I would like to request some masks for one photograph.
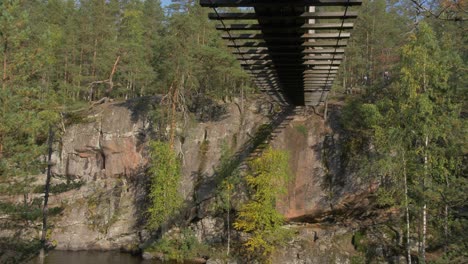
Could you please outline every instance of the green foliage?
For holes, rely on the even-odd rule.
[[[221,146],[221,153],[220,164],[216,171],[218,177],[220,182],[218,186],[217,193],[217,207],[222,210],[225,211],[231,210],[231,202],[232,196],[235,191],[239,186],[241,182],[239,167],[239,163],[233,155],[233,151],[225,141]]]
[[[298,125],[297,126],[296,124],[295,129],[305,137],[307,136],[308,131],[306,126],[301,124]]]
[[[362,264],[366,263],[366,257],[361,254],[359,254],[355,256],[352,256],[350,262],[351,260],[351,264]]]
[[[352,35],[346,50],[346,58],[337,80],[339,82],[345,81],[346,88],[353,87],[364,87],[366,92],[373,90],[372,93],[380,93],[382,89],[383,75],[384,71],[389,71],[392,78],[396,75],[396,67],[399,60],[399,49],[404,40],[405,33],[410,31],[409,26],[411,24],[410,17],[406,14],[410,8],[404,6],[403,1],[395,1],[375,0],[373,1],[364,1],[359,10],[359,15],[356,20],[354,29]],[[364,82],[364,76],[368,77],[367,86]]]
[[[2,238],[0,241],[0,259],[1,263],[8,264],[24,263],[24,262],[38,253],[42,246],[40,240],[38,239],[29,240],[29,241],[12,238]]]
[[[427,205],[429,218],[434,217],[428,224],[428,241],[432,248],[442,247],[451,248],[458,244],[457,239],[461,234],[457,230],[457,225],[467,225],[459,215],[460,209],[466,205],[466,192],[467,178],[463,176],[462,157],[464,152],[461,147],[467,136],[462,132],[466,127],[466,123],[461,117],[461,105],[465,97],[460,95],[455,85],[450,81],[457,73],[452,71],[458,64],[457,54],[441,50],[439,41],[430,27],[425,23],[421,22],[416,31],[409,36],[407,44],[402,47],[400,78],[377,94],[368,94],[362,98],[350,101],[343,111],[343,122],[345,129],[351,133],[348,149],[350,154],[359,165],[361,173],[371,180],[381,184],[377,194],[377,203],[384,207],[394,206],[401,209],[403,216],[406,205],[404,189],[408,188],[409,209],[411,220],[410,230],[421,224],[421,212],[423,205]],[[444,229],[448,231],[448,237],[444,233]]]
[[[69,191],[75,189],[79,189],[84,183],[84,181],[71,181],[73,182],[54,184],[56,185],[51,185],[49,191],[52,194],[57,194]],[[41,185],[39,185],[34,188],[33,192],[36,193],[44,193],[44,189],[45,187]]]
[[[285,242],[290,235],[289,231],[283,228],[284,218],[276,209],[276,200],[278,196],[286,192],[286,186],[290,178],[289,161],[289,155],[283,151],[268,148],[262,155],[254,160],[249,164],[250,172],[246,177],[246,181],[252,194],[251,199],[241,206],[234,227],[250,235],[244,245],[248,251],[255,255],[264,259],[268,259],[269,255],[274,251],[275,247]]]
[[[14,90],[0,90],[0,184],[8,187],[4,190],[9,193],[27,193],[31,191],[29,175],[40,174],[45,166],[44,161],[41,157],[46,153],[46,148],[45,144],[47,141],[48,129],[60,120],[59,109],[56,97],[52,94],[46,97],[42,90],[38,88],[18,88]]]
[[[175,152],[167,142],[151,141],[149,145],[149,149],[150,165],[148,171],[151,178],[151,184],[149,196],[151,200],[151,204],[148,210],[149,215],[148,224],[149,227],[154,229],[158,228],[176,214],[181,206],[183,201],[179,191],[179,185],[181,177],[180,170],[180,162]]]
[[[352,243],[357,251],[362,252],[364,253],[366,249],[366,234],[363,232],[365,231],[358,231],[353,235],[352,239]]]
[[[196,92],[203,93],[219,98],[238,95],[251,90],[249,77],[241,68],[235,58],[225,46],[214,27],[215,23],[206,19],[208,10],[199,6],[195,1],[186,4],[184,8],[165,14],[159,0],[120,0],[100,1],[88,0],[72,1],[66,0],[42,1],[9,0],[0,5],[0,45],[2,49],[0,60],[6,64],[1,70],[7,76],[0,78],[1,86],[10,89],[19,86],[39,86],[45,90],[52,90],[63,98],[79,101],[98,99],[104,95],[122,98],[151,95],[156,92],[166,93],[171,84],[176,83],[187,93]],[[115,72],[109,80],[115,64]]]
[[[209,250],[207,246],[199,242],[196,238],[194,232],[190,229],[187,228],[180,231],[181,232],[173,231],[177,233],[165,234],[161,239],[156,242],[147,249],[148,251],[158,253],[162,253],[164,261],[176,261],[181,264],[183,261],[191,258],[203,256]]]
[[[26,204],[22,203],[20,204],[16,204],[5,202],[0,202],[0,213],[7,215],[13,220],[28,221],[33,221],[37,220],[42,217],[42,213],[41,202],[43,202],[39,199],[35,199],[31,204]],[[49,216],[59,215],[64,209],[61,207],[53,207],[49,209]]]

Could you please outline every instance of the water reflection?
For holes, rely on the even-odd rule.
[[[43,262],[37,257],[26,264],[142,264],[157,263],[153,260],[151,261],[142,259],[140,256],[132,256],[134,255],[119,252],[109,251],[104,252],[100,251],[49,251]]]

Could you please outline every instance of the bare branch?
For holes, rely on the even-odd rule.
[[[462,13],[468,13],[465,9],[462,8],[462,6],[459,1],[453,6],[447,5],[443,7],[443,9],[438,12],[433,11],[431,7],[427,7],[426,5],[426,1],[411,0],[411,1],[415,6],[419,13],[425,13],[427,17],[428,16],[431,16],[437,19],[447,21],[467,21],[468,19],[467,17],[461,17]],[[456,7],[456,10],[453,10],[453,15],[451,16],[448,14],[451,8],[452,7]],[[444,13],[447,16],[443,17]]]

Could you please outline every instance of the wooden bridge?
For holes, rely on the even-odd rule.
[[[344,49],[350,36],[349,30],[353,29],[353,24],[348,21],[357,17],[357,13],[352,7],[361,5],[362,0],[201,0],[200,5],[213,8],[214,12],[209,14],[209,18],[220,22],[215,28],[224,31],[223,38],[231,42],[227,45],[233,48],[233,52],[240,61],[243,68],[251,74],[256,84],[263,91],[271,95],[281,102],[298,106],[307,105],[315,106],[326,100],[341,63],[344,58]]]

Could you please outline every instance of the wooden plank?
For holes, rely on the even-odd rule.
[[[347,41],[345,40],[340,40],[338,41],[323,41],[309,42],[305,42],[301,45],[304,47],[338,47],[336,48],[342,47],[346,47],[347,45]]]
[[[302,65],[298,65],[294,64],[295,65],[281,65],[281,69],[279,69],[280,67],[273,65],[244,65],[250,69],[257,70],[268,69],[272,69],[284,71],[287,69],[292,70],[302,70],[306,67]]]
[[[335,60],[331,61],[305,61],[304,60],[303,65],[340,65],[341,63],[341,61],[339,60]]]
[[[302,26],[301,27],[302,29],[311,30],[332,30],[347,29],[351,29],[355,26],[354,25],[353,23],[317,23],[313,24],[305,24]]]
[[[337,70],[340,68],[337,66],[315,66],[314,69],[319,70]]]
[[[322,77],[319,77],[315,78],[305,78],[302,80],[307,81],[328,81],[332,79],[330,78]]]
[[[209,13],[208,15],[209,19],[216,20],[278,20],[304,19],[349,19],[357,17],[357,12],[353,11],[346,11],[348,12],[340,11],[334,12],[305,12],[298,16],[290,15],[282,15],[260,16],[256,13],[250,12],[244,13],[240,12],[226,13]]]
[[[276,56],[273,57],[268,54],[264,54],[266,55],[244,55],[240,56],[240,55],[236,56],[237,60],[241,61],[252,60],[258,61],[261,60],[265,60],[286,61],[296,61],[317,60],[332,60],[336,61],[343,60],[343,56],[335,56],[331,55],[325,56],[310,56],[298,57],[302,55],[296,56],[299,54],[294,54],[294,56],[291,55],[282,57]]]
[[[304,81],[304,84],[321,84],[328,85],[332,85],[333,81],[332,80],[330,81]]]
[[[214,27],[218,30],[239,31],[260,31],[285,32],[304,32],[310,30],[349,30],[354,28],[354,24],[349,22],[347,23],[319,23],[305,24],[301,23],[284,25],[263,24],[265,25],[255,24],[218,24]]]
[[[282,56],[281,54],[277,55],[271,55],[267,53],[265,54],[245,54],[235,56],[240,60],[246,59],[251,60],[272,59],[272,58],[280,60],[286,59],[284,60],[305,60],[309,59],[314,60],[329,60],[333,59],[337,60],[339,59],[343,59],[343,55],[322,55],[324,56],[316,55],[308,55],[302,56],[302,54],[300,53],[287,53],[288,56]]]
[[[337,73],[337,70],[320,70],[316,69],[318,70],[308,70],[304,71],[304,75],[308,74],[321,73]]]
[[[266,25],[262,26],[258,24],[229,24],[221,25],[223,24],[219,24],[215,26],[217,30],[226,31],[259,31],[271,33],[290,32],[305,32],[308,30],[306,29],[301,28],[301,25],[281,26],[270,26]]]
[[[334,70],[334,72],[328,72],[328,70],[315,70],[317,71],[312,70],[308,70],[304,72],[303,77],[304,78],[324,77],[328,77],[327,78],[332,75],[336,75],[337,74],[337,70]]]
[[[216,25],[216,27],[217,30],[261,30],[262,28],[262,26],[258,24],[229,24],[227,25],[220,24]]]
[[[299,59],[295,58],[288,58],[288,57],[272,59],[271,57],[265,57],[263,58],[251,58],[237,59],[241,62],[251,63],[254,62],[263,62],[261,61],[268,62],[287,62],[302,63],[304,60],[300,58]]]
[[[221,38],[226,39],[262,39],[264,38],[263,34],[226,34],[221,36],[223,37]]]
[[[295,62],[282,62],[274,63],[270,61],[257,61],[253,62],[249,62],[245,63],[243,62],[242,61],[241,66],[256,66],[275,67],[284,67],[282,66],[293,67],[299,66],[303,68],[305,68],[306,67],[302,64]]]
[[[362,4],[362,0],[299,0],[278,1],[264,0],[200,0],[200,5],[204,7],[258,7],[262,6],[267,7],[272,7],[295,6],[356,6]]]
[[[300,15],[302,18],[311,19],[344,19],[357,18],[357,12],[355,11],[345,11],[347,12],[341,11],[338,11],[334,12],[306,12]]]
[[[275,66],[279,67],[280,66],[313,66],[313,68],[320,67],[325,67],[333,65],[339,65],[342,63],[339,61],[306,61],[301,64],[302,63],[298,63],[295,61],[276,61],[276,62],[265,60],[260,60],[258,61],[243,61],[241,62],[241,66],[247,66],[256,65],[267,66],[271,67]]]
[[[305,78],[304,81],[312,81],[316,79],[313,78]],[[328,80],[333,80],[336,78],[332,77],[334,78],[325,78],[323,75],[321,78],[330,79]]]
[[[268,54],[257,55],[253,54],[244,54],[242,55],[238,55],[235,57],[239,60],[245,59],[250,60],[256,60],[267,59],[271,59],[271,56]]]
[[[303,59],[320,60],[340,60],[344,59],[344,56],[342,55],[330,55],[326,54],[328,55],[315,55],[313,56],[309,55],[303,56]]]
[[[306,47],[346,47],[347,45],[347,41],[341,40],[339,41],[325,41],[305,42],[301,44],[303,45],[298,45],[279,43],[268,43],[268,44],[264,42],[252,42],[234,43],[228,44],[228,47],[238,48],[249,47],[258,47],[281,48],[286,48],[286,49]]]
[[[330,87],[318,88],[314,89],[310,88],[312,89],[304,89],[304,93],[320,93],[324,91],[324,90],[329,91],[331,89],[331,85]],[[310,101],[305,101],[308,102],[312,102],[312,100]]]
[[[300,54],[296,54],[296,56],[275,56],[273,57],[269,55],[262,55],[254,56],[250,55],[236,56],[236,58],[240,61],[260,61],[264,60],[273,61],[271,60],[278,61],[295,61],[299,62],[304,61],[339,61],[343,60],[343,56],[335,56],[337,57],[329,56],[308,56],[300,57]]]
[[[209,19],[216,20],[249,20],[258,19],[258,17],[256,13],[209,13],[208,15]]]
[[[303,39],[341,39],[350,38],[350,33],[348,32],[341,32],[337,33],[322,33],[308,34],[304,34],[300,37]]]
[[[310,30],[314,30],[318,31],[323,30],[349,30],[353,28],[353,23],[343,23],[343,27],[341,23],[318,23],[316,24],[305,24],[301,26],[300,25],[282,26],[273,26],[266,25],[262,26],[258,24],[225,24],[227,25],[220,24],[216,25],[216,30],[227,31],[261,31],[265,33],[289,33],[293,32],[300,33],[305,33]]]
[[[312,78],[312,77],[305,78],[302,80],[306,81],[310,81],[318,79],[325,79],[334,80],[335,78],[333,77],[327,78],[326,74],[325,76],[316,76]]]
[[[272,40],[285,40],[287,39],[298,40],[297,36],[289,34],[276,34],[271,36],[262,34],[226,34],[222,35],[223,40],[224,39],[234,40],[238,39],[243,40],[257,40],[261,39]],[[339,33],[327,33],[307,34],[303,34],[300,39],[345,39],[350,37],[350,33],[344,32]]]
[[[258,48],[246,49],[234,50],[232,53],[236,55],[247,54],[261,54],[282,55],[295,55],[299,53],[294,51],[275,51],[271,50],[271,51],[266,47],[260,47]],[[334,48],[330,48],[326,49],[306,49],[299,51],[300,54],[342,54],[344,53],[344,49]]]
[[[306,49],[301,53],[306,54],[342,54],[344,53],[344,49],[336,48],[329,48],[325,49],[321,48],[322,49],[317,48],[315,49]]]
[[[304,91],[310,90],[314,90],[318,88],[319,89],[331,89],[332,87],[332,85],[323,85],[309,84],[304,87]]]

